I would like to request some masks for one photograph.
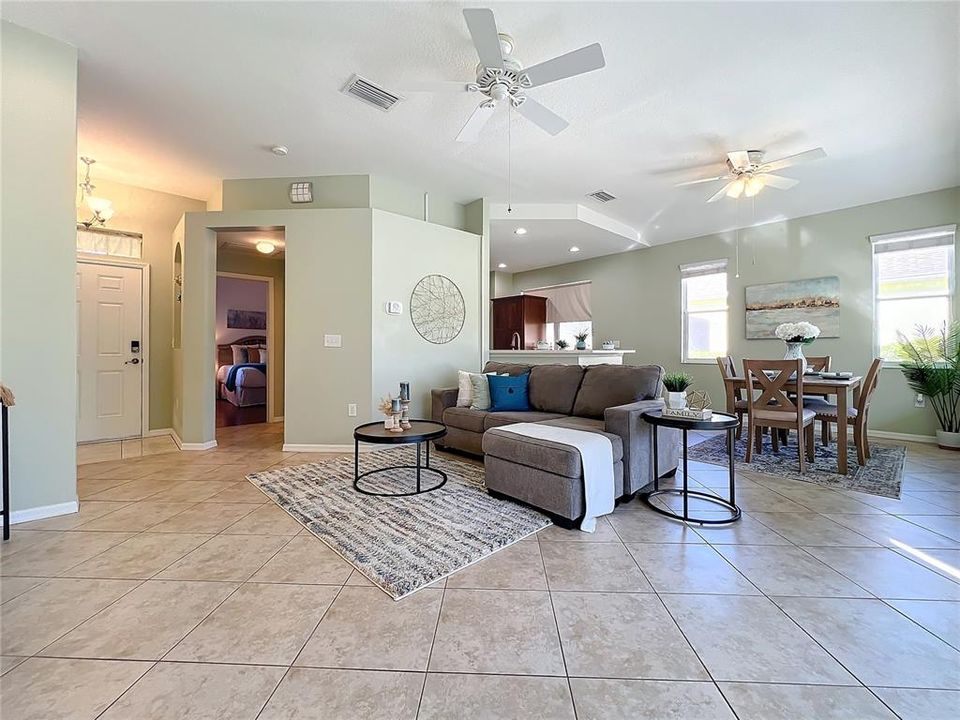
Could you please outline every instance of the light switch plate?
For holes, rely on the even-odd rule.
[[[348,417],[357,417],[357,403],[348,403]]]
[[[342,336],[338,334],[324,334],[324,347],[334,348],[338,348],[342,347]]]
[[[402,303],[399,301],[388,301],[385,305],[385,309],[387,314],[394,315],[398,315],[402,314]]]

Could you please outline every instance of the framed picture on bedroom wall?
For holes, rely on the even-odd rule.
[[[234,309],[227,309],[227,328],[234,329],[242,329],[267,330],[267,313],[262,311],[258,311]]]
[[[777,325],[788,322],[809,322],[820,328],[822,338],[840,337],[840,302],[839,279],[835,276],[750,286],[745,289],[746,339],[774,339]]]

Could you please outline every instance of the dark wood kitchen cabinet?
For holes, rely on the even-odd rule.
[[[518,295],[492,299],[492,330],[493,344],[492,349],[497,350],[524,349],[535,349],[538,340],[545,339],[546,331],[546,298],[532,295]],[[514,333],[519,334],[519,347],[514,346],[515,338]]]

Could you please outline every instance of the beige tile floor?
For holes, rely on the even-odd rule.
[[[960,457],[925,446],[910,446],[902,497],[890,500],[741,472],[739,482],[743,521],[727,528],[687,526],[664,519],[636,501],[620,508],[592,536],[552,527],[397,603],[388,598],[243,480],[249,471],[319,459],[280,451],[280,425],[225,429],[217,449],[206,453],[151,452],[80,464],[80,513],[16,526],[0,557],[0,688],[3,719],[298,718],[491,718],[708,720],[955,718],[960,709]],[[689,479],[703,488],[722,489],[726,480],[714,466],[692,464]]]

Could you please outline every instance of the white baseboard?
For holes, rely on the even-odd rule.
[[[176,434],[172,428],[161,428],[157,429],[152,429],[147,431],[142,437],[152,437],[169,436],[176,439]]]
[[[927,444],[936,444],[937,440],[936,436],[913,434],[882,431],[868,430],[868,437],[873,438],[895,440],[906,442],[911,442]]]
[[[201,443],[184,443],[177,433],[171,429],[170,433],[175,443],[181,451],[200,451],[209,450],[217,447],[217,441],[213,440]]]
[[[319,453],[354,453],[354,444],[304,444],[284,443],[281,451],[286,452]],[[367,444],[361,444],[359,450],[361,454],[385,449],[386,448]]]
[[[16,524],[59,516],[78,512],[79,508],[79,504],[77,500],[73,501],[12,511],[10,518],[10,524]]]

